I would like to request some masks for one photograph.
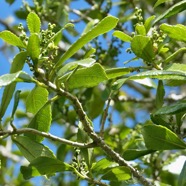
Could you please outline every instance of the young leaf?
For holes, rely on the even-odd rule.
[[[128,161],[134,160],[138,158],[154,152],[156,151],[152,150],[145,150],[131,149],[127,149],[129,150],[125,150],[123,153],[123,158]]]
[[[186,172],[186,160],[184,164],[181,172],[178,179],[178,185],[181,186],[185,186],[186,184],[186,176],[185,178]]]
[[[0,119],[4,116],[4,112],[5,113],[8,106],[12,97],[16,86],[16,82],[14,82],[4,88],[3,94],[1,102],[0,113]],[[17,54],[13,60],[10,71],[10,73],[14,73],[18,71],[22,70],[23,67],[25,63],[25,61],[27,57],[27,53],[25,52],[19,52],[21,53]]]
[[[113,36],[114,36],[125,42],[131,42],[132,38],[132,37],[128,35],[123,32],[119,31],[115,31],[113,32]]]
[[[144,25],[137,23],[135,27],[135,30],[138,35],[146,36],[146,30]]]
[[[29,55],[33,61],[34,62],[36,63],[39,57],[40,51],[40,40],[38,34],[32,34],[29,38],[27,47],[27,51]]]
[[[154,8],[155,8],[161,4],[167,2],[171,0],[159,0],[155,3]]]
[[[151,39],[149,37],[140,35],[136,35],[136,37],[135,35],[131,42],[131,48],[135,55],[140,58],[144,59],[146,61],[151,62],[155,56],[154,50],[153,49],[153,45]]]
[[[103,175],[102,178],[102,179],[106,180],[119,182],[117,181],[123,181],[127,180],[131,178],[131,173],[129,168],[127,167],[122,167],[118,166],[120,167],[115,167],[110,170]]]
[[[160,24],[160,29],[168,35],[169,37],[174,39],[180,41],[186,42],[185,34],[186,32],[186,26],[178,24],[173,26],[174,25],[163,24],[161,26]]]
[[[25,158],[30,162],[39,157],[43,156],[53,158],[55,158],[55,156],[51,150],[47,147],[42,144],[35,141],[25,136],[17,136],[13,138],[13,140]]]
[[[33,119],[31,121],[28,126],[28,128],[31,128],[36,129],[43,132],[48,132],[50,128],[52,118],[51,109],[51,105],[49,101],[35,114],[35,115]],[[27,136],[34,140],[38,142],[40,142],[45,138],[41,136],[37,136],[34,134],[33,134],[28,133],[24,135]]]
[[[161,20],[172,16],[181,12],[185,10],[186,8],[186,0],[182,0],[184,1],[181,1],[177,3],[171,7],[164,13],[162,14],[158,17],[157,18],[154,22],[153,25],[154,25]]]
[[[32,166],[36,167],[39,172],[41,175],[45,175],[49,174],[49,175],[53,174],[57,172],[69,171],[69,170],[73,171],[75,169],[72,166],[66,163],[54,158],[48,157],[39,157],[37,158],[32,161],[31,160],[30,166]]]
[[[57,68],[68,59],[73,55],[87,43],[91,41],[93,39],[100,35],[105,33],[113,29],[116,25],[118,21],[118,18],[112,16],[108,16],[102,20],[93,28],[89,31],[83,35],[75,42],[71,46],[63,55],[59,61],[57,62],[56,67]]]
[[[186,145],[177,135],[167,128],[163,126],[157,125],[145,125],[142,129],[142,134],[144,138],[145,144],[148,149],[155,150],[165,150],[182,149],[186,149]]]
[[[29,94],[26,100],[26,111],[32,113],[32,114],[36,114],[41,108],[48,100],[48,92],[45,88],[38,86],[36,86]]]
[[[160,80],[159,79],[158,84],[156,95],[156,101],[155,99],[156,107],[157,108],[161,108],[164,102],[164,98],[165,94],[164,86],[162,80]]]
[[[154,14],[153,16],[148,17],[145,21],[144,25],[146,30],[146,32],[147,34],[150,29],[152,25],[152,22],[155,18]]]
[[[33,80],[28,74],[22,71],[18,71],[18,72],[10,74],[7,74],[0,76],[0,87],[6,86],[16,81],[32,82]]]
[[[28,27],[28,28],[31,34],[32,33],[39,33],[40,31],[41,26],[41,22],[40,19],[36,13],[32,12],[30,12],[27,17],[27,21],[26,19]]]
[[[130,73],[131,72],[131,68],[124,68],[120,67],[122,68],[114,68],[106,69],[105,71],[108,78],[108,79],[112,79],[125,75]]]
[[[186,101],[184,100],[182,101],[180,101],[172,105],[166,106],[161,108],[154,113],[156,115],[170,115],[175,114],[186,111]]]
[[[26,48],[26,47],[23,43],[20,38],[13,33],[7,30],[0,32],[0,38],[2,39],[9,44],[15,46],[22,48]]]
[[[92,66],[87,68],[83,68],[78,70],[70,76],[70,77],[66,83],[67,87],[70,89],[78,88],[83,87],[92,87],[98,85],[99,83],[104,81],[108,79],[105,72],[103,68],[100,64],[97,63]],[[69,76],[69,74],[65,75],[67,76],[61,78],[61,81],[62,79],[64,83]]]
[[[59,75],[57,76],[61,76],[64,75],[67,71],[72,70],[74,70],[77,66],[88,67],[92,66],[96,61],[95,59],[91,58],[87,58],[85,59],[72,62],[70,62],[65,65],[59,70],[57,74]]]

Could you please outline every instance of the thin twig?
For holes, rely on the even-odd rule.
[[[17,35],[17,32],[13,29],[12,28],[7,22],[1,19],[0,20],[0,24],[4,25],[6,29]]]
[[[74,146],[72,147],[87,148],[91,148],[97,146],[93,143],[82,143],[76,142],[62,138],[55,136],[49,133],[39,131],[35,129],[29,128],[21,128],[23,129],[18,129],[11,131],[12,130],[0,131],[0,136],[9,135],[21,134],[30,133],[40,136],[46,137],[46,138],[51,140],[54,141],[69,145]]]
[[[141,183],[145,186],[154,186],[154,184],[150,182],[144,177],[140,173],[139,171],[129,164],[116,152],[108,146],[102,138],[96,134],[92,127],[90,119],[88,117],[83,109],[83,108],[77,97],[76,97],[70,93],[60,88],[60,89],[57,88],[55,84],[46,81],[45,83],[49,85],[48,86],[56,92],[58,93],[58,95],[64,96],[70,100],[71,100],[75,108],[77,114],[84,127],[84,129],[93,141],[109,156],[116,162],[121,166],[125,166],[129,168],[134,177]]]

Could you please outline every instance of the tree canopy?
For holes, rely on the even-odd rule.
[[[98,0],[75,1],[71,0],[35,0],[31,1],[24,1],[22,6],[14,12],[15,24],[0,18],[0,23],[3,28],[0,33],[0,38],[3,42],[0,54],[13,56],[10,67],[10,71],[0,76],[0,89],[2,93],[0,107],[0,185],[35,185],[34,180],[42,180],[42,185],[83,185],[118,186],[139,184],[146,186],[159,185],[184,186],[186,182],[186,162],[179,173],[171,172],[167,166],[186,153],[186,125],[185,121],[186,105],[185,94],[186,72],[186,64],[185,60],[186,42],[186,1],[170,0],[132,0],[128,1]],[[16,0],[5,0],[11,7],[16,4]],[[1,70],[6,62],[1,60]]]

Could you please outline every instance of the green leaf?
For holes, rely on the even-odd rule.
[[[28,28],[31,34],[32,33],[39,33],[40,31],[41,26],[41,22],[40,19],[36,13],[32,12],[30,12],[27,17],[26,21],[27,21]]]
[[[156,108],[161,108],[164,102],[164,98],[165,94],[164,86],[162,80],[159,80],[158,83],[158,85],[156,93],[156,101],[155,99]]]
[[[183,52],[185,53],[186,51],[186,47],[184,47],[177,50],[177,51],[173,53],[162,62],[167,63],[171,61],[179,54]],[[184,64],[179,64],[182,65]]]
[[[138,36],[139,35],[146,36],[146,30],[144,25],[137,23],[135,27],[135,30]]]
[[[105,71],[108,78],[108,79],[112,79],[123,76],[124,75],[129,74],[130,73],[132,68],[124,68],[120,67],[122,68],[117,67],[119,68],[114,68],[106,69]]]
[[[26,47],[23,43],[20,38],[13,33],[7,30],[0,32],[0,38],[2,39],[9,44],[15,46],[22,48],[26,48]]]
[[[151,120],[154,124],[161,125],[167,127],[169,129],[171,129],[170,125],[171,126],[168,122],[166,122],[163,116],[162,115],[158,115],[152,114],[150,116]]]
[[[131,79],[129,80],[138,79],[143,79],[148,77],[149,78],[156,78],[162,80],[166,79],[169,80],[173,79],[174,80],[186,80],[186,74],[182,72],[177,71],[161,70],[152,70],[150,71],[142,72],[138,74],[132,76],[127,79]]]
[[[51,103],[48,101],[35,115],[33,119],[31,121],[28,126],[28,128],[31,128],[36,129],[42,132],[47,132],[49,131],[52,119],[51,112],[52,112],[51,109]],[[28,133],[24,135],[27,136],[34,140],[38,142],[40,142],[45,138],[41,136],[37,136],[34,134],[33,134]]]
[[[27,180],[33,177],[40,176],[41,175],[35,167],[27,166],[29,167],[25,166],[21,166],[20,171],[22,174],[24,179]]]
[[[122,156],[125,160],[129,161],[134,160],[138,158],[154,152],[156,151],[152,150],[145,150],[131,149],[127,149],[129,150],[125,150],[123,153],[123,156]]]
[[[45,175],[49,174],[49,175],[53,174],[57,172],[70,171],[68,170],[72,171],[75,169],[72,166],[57,159],[48,157],[39,157],[35,159],[30,163],[30,166],[32,166],[36,167],[39,172],[41,175]]]
[[[153,15],[153,16],[148,17],[145,21],[144,25],[146,30],[146,32],[147,34],[150,29],[152,25],[152,21],[154,20],[156,16]]]
[[[14,103],[11,116],[12,120],[13,120],[14,115],[17,109],[18,103],[19,103],[20,93],[22,91],[18,90],[15,92],[14,99]]]
[[[146,147],[149,149],[154,150],[166,150],[181,149],[185,149],[186,147],[186,145],[177,135],[167,128],[163,126],[157,125],[145,125],[142,129],[142,134],[144,138]]]
[[[51,150],[47,147],[42,144],[35,141],[25,136],[15,136],[17,137],[13,137],[13,140],[25,158],[30,162],[39,157],[43,156],[51,158],[55,158],[55,156]]]
[[[184,1],[181,1],[177,3],[171,7],[166,11],[158,17],[157,18],[154,22],[153,25],[154,25],[161,20],[172,16],[181,12],[185,10],[186,8],[186,0],[182,0]]]
[[[146,61],[151,62],[155,56],[154,50],[153,49],[153,45],[151,39],[149,37],[140,35],[136,35],[136,37],[135,35],[131,42],[131,48],[135,55],[140,58],[144,59]]]
[[[39,58],[40,50],[40,40],[38,34],[32,34],[29,38],[27,47],[27,51],[29,55],[33,61],[33,62],[37,62],[38,58]]]
[[[169,71],[173,71],[182,73],[186,73],[186,64],[172,63],[174,64],[171,64],[165,67],[165,70]]]
[[[10,74],[7,74],[0,76],[0,87],[6,86],[16,81],[31,82],[33,82],[33,80],[28,74],[23,71],[18,71],[18,72]]]
[[[87,68],[83,68],[78,70],[70,76],[67,74],[64,78],[63,76],[63,81],[67,80],[68,77],[68,81],[66,82],[66,86],[70,89],[78,88],[83,87],[92,87],[98,85],[99,83],[104,81],[108,79],[105,72],[103,68],[100,64],[97,63],[92,66]]]
[[[16,82],[14,82],[4,88],[3,94],[1,102],[0,111],[0,121],[1,119],[4,115],[9,104],[15,90],[16,84]],[[11,65],[10,73],[14,73],[18,71],[22,70],[23,67],[25,63],[25,61],[27,57],[27,53],[25,52],[21,52],[17,54],[13,60],[12,64]]]
[[[186,160],[184,164],[181,172],[178,179],[178,185],[181,186],[185,186],[186,184],[186,175],[185,177],[186,173]]]
[[[113,162],[107,158],[104,158],[100,160],[93,164],[92,168],[91,169],[92,171],[98,174],[104,173],[106,171],[104,170],[110,167],[117,166],[118,164],[114,162]]]
[[[155,3],[154,8],[155,8],[161,4],[165,3],[166,2],[171,1],[169,0],[159,0]]]
[[[26,111],[32,113],[32,114],[36,114],[48,100],[48,93],[47,89],[44,88],[39,86],[36,86],[29,94],[26,100]]]
[[[186,111],[186,101],[184,100],[182,101],[180,101],[172,105],[166,106],[161,108],[154,113],[156,115],[170,115],[175,114]]]
[[[61,76],[64,75],[67,71],[72,70],[74,70],[77,66],[88,67],[92,66],[96,61],[95,59],[91,58],[85,58],[87,59],[77,60],[79,61],[70,62],[65,65],[59,70],[57,74],[59,75],[57,76]]]
[[[119,31],[115,31],[113,32],[113,36],[114,36],[125,42],[131,42],[132,38],[132,37],[128,35],[123,32]]]
[[[117,181],[123,181],[127,180],[131,178],[131,173],[129,168],[127,167],[122,167],[118,166],[120,167],[115,167],[110,170],[103,175],[102,178],[102,179],[106,180],[119,182]]]
[[[91,41],[93,39],[100,35],[105,33],[113,29],[116,25],[118,21],[118,18],[111,16],[107,16],[102,20],[93,28],[91,30],[84,34],[75,42],[71,46],[63,55],[59,61],[57,62],[56,67],[57,68],[68,59],[73,55],[87,43]]]
[[[171,38],[176,39],[176,40],[186,42],[185,34],[186,32],[186,26],[179,24],[172,26],[174,25],[163,24],[161,26],[160,24],[160,29],[164,32]]]

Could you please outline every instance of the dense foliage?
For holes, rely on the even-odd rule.
[[[4,20],[0,20],[5,29],[0,32],[0,38],[4,41],[1,51],[6,55],[14,45],[15,50],[11,50],[11,54],[15,55],[11,64],[10,73],[0,76],[0,84],[2,95],[0,109],[0,156],[1,160],[0,179],[0,185],[33,185],[32,181],[33,177],[39,177],[43,180],[42,184],[59,185],[130,185],[138,183],[142,185],[161,185],[182,186],[186,185],[186,162],[179,175],[167,170],[166,166],[185,153],[186,145],[185,141],[186,135],[185,123],[186,103],[185,97],[186,67],[185,61],[186,41],[186,13],[185,15],[186,1],[170,0],[152,0],[108,1],[91,0],[81,1],[83,8],[75,5],[78,1],[62,0],[33,0],[32,4],[24,2],[22,7],[15,12],[15,17],[25,24],[11,25]],[[6,0],[10,5],[15,4],[14,0]],[[1,69],[5,62],[1,61]],[[84,25],[84,30],[79,29]],[[11,114],[6,110],[11,110]]]

